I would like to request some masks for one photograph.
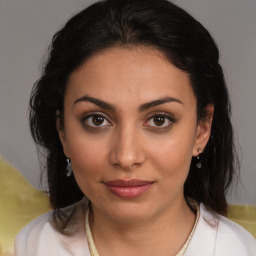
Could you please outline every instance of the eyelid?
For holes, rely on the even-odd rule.
[[[145,121],[143,125],[144,127],[145,125],[147,129],[152,129],[161,131],[166,130],[172,126],[172,124],[176,123],[177,120],[176,119],[172,114],[162,111],[156,111],[158,112],[151,113],[148,116]],[[113,122],[111,120],[108,115],[103,112],[99,111],[93,111],[85,114],[80,118],[82,125],[86,126],[87,128],[96,129],[104,128],[108,127],[113,126]],[[100,126],[102,125],[96,126],[90,125],[85,123],[85,120],[95,115],[98,115],[103,117],[109,124],[110,125],[106,125]],[[170,124],[167,126],[155,126],[144,124],[147,123],[153,118],[157,116],[162,116],[170,121]]]
[[[167,112],[163,111],[155,111],[157,112],[150,113],[146,119],[146,120],[150,120],[152,118],[156,116],[163,116],[167,118],[173,122],[176,122],[176,118],[174,117],[175,116]]]
[[[91,111],[93,112],[86,113],[86,114],[82,116],[81,121],[82,124],[88,127],[93,128],[101,128],[111,126],[113,125],[112,121],[110,121],[110,119],[105,113],[97,111]],[[95,115],[98,115],[103,117],[112,125],[96,126],[92,126],[85,124],[85,120]]]
[[[165,112],[158,112],[160,111],[152,113],[151,113],[149,117],[147,117],[146,122],[146,123],[150,121],[153,118],[157,116],[162,116],[170,121],[170,124],[167,126],[163,127],[159,126],[160,127],[154,126],[144,125],[151,129],[160,130],[168,129],[172,124],[176,123],[177,120],[176,119],[172,114]]]

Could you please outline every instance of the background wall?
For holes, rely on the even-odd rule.
[[[39,165],[35,146],[31,138],[28,123],[28,100],[33,83],[39,78],[41,59],[45,53],[53,35],[72,15],[94,1],[78,0],[0,0],[0,137],[0,155],[15,166],[35,187],[39,188]],[[255,77],[256,69],[256,0],[176,0],[174,2],[188,11],[204,25],[212,34],[219,46],[221,54],[221,62],[224,68],[233,106],[233,120],[236,136],[240,144],[242,157],[241,178],[238,188],[233,189],[233,194],[229,197],[229,202],[256,204],[256,165],[255,161],[256,153],[256,138],[255,134],[256,128],[255,114],[256,110],[256,81]]]

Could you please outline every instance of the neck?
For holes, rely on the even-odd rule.
[[[120,255],[124,256],[129,255],[148,255],[152,256],[163,255],[176,255],[187,239],[193,227],[195,220],[195,215],[188,206],[184,198],[181,201],[174,204],[166,211],[162,212],[156,216],[154,216],[148,220],[142,222],[124,223],[117,222],[116,220],[107,217],[103,215],[92,206],[92,212],[90,215],[90,224],[94,241],[100,256],[113,256]]]

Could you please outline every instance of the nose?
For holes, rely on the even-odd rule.
[[[126,171],[132,170],[134,167],[139,166],[144,162],[146,157],[144,152],[143,147],[140,136],[139,135],[137,131],[136,133],[136,128],[130,127],[126,127],[122,129],[119,129],[115,134],[113,138],[112,136],[110,155],[110,160],[111,164],[121,168],[122,169]]]

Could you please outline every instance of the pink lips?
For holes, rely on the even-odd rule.
[[[136,179],[131,179],[133,180],[116,180],[105,182],[103,183],[106,185],[110,192],[119,197],[124,198],[133,198],[137,197],[142,194],[146,191],[152,186],[153,182],[149,181],[140,180]]]

